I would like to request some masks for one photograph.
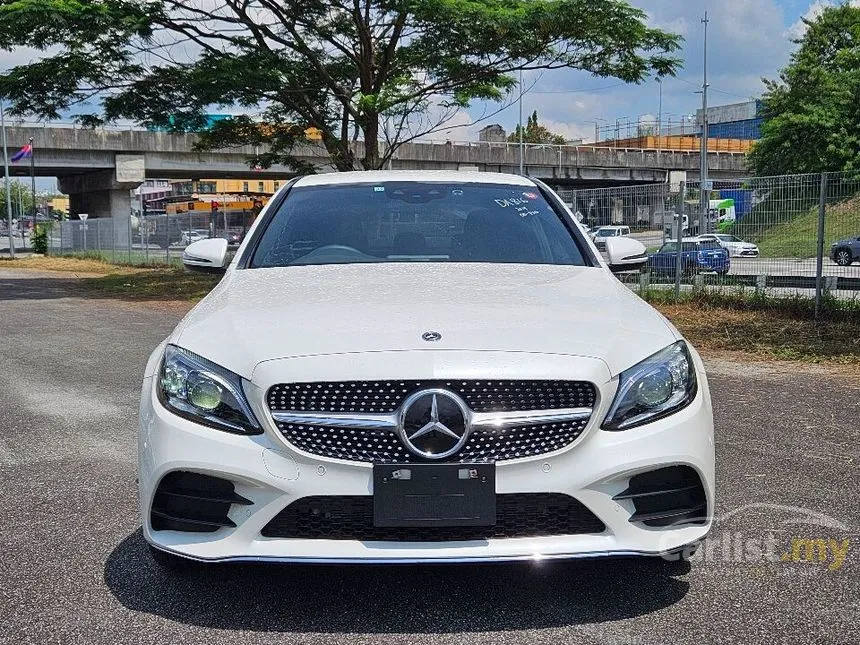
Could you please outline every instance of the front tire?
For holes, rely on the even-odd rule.
[[[191,560],[162,550],[148,544],[148,549],[152,558],[160,568],[173,572],[185,572],[195,567],[196,563]]]
[[[834,256],[834,260],[838,265],[843,266],[849,266],[853,261],[852,255],[850,250],[846,248],[840,248],[835,251]]]

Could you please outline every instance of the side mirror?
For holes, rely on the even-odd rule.
[[[228,247],[228,241],[223,238],[213,238],[198,241],[188,245],[184,250],[182,260],[185,267],[192,271],[208,273],[224,273],[226,269],[226,263]]]
[[[611,237],[606,239],[606,250],[607,262],[611,271],[616,272],[639,271],[647,264],[648,257],[645,245],[635,239],[628,237]]]

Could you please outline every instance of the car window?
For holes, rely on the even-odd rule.
[[[671,243],[666,243],[660,248],[659,253],[663,253],[676,252],[677,248],[677,244],[673,242]]]
[[[699,243],[701,248],[707,250],[714,250],[722,248],[717,241],[705,240]]]
[[[536,188],[503,184],[404,182],[384,182],[376,184],[295,187],[278,209],[262,234],[249,266],[262,267],[315,264],[390,262],[474,262],[588,265],[579,244],[558,214]]]

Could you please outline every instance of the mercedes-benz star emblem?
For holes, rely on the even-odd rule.
[[[434,331],[428,331],[423,333],[421,337],[424,341],[431,342],[439,341],[442,337],[441,333]]]
[[[443,389],[429,389],[415,392],[405,400],[401,409],[399,430],[401,438],[408,449],[418,456],[430,459],[442,459],[458,452],[467,441],[469,428],[469,410],[465,403],[455,394]]]

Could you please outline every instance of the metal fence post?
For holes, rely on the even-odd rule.
[[[165,246],[166,260],[166,264],[170,265],[170,234],[171,230],[170,226],[171,222],[169,214],[165,215],[166,229],[166,239]]]
[[[131,260],[132,248],[132,235],[131,212],[127,221],[127,238],[128,260],[129,265],[133,262]]]
[[[827,178],[827,172],[821,172],[818,218],[816,262],[816,285],[814,315],[815,319],[818,320],[820,313],[822,294],[824,240],[826,200]]]
[[[676,220],[677,232],[676,236],[677,242],[676,255],[675,288],[675,300],[680,300],[682,263],[683,237],[683,221],[684,201],[686,193],[686,182],[681,181],[679,191],[679,205]]]

